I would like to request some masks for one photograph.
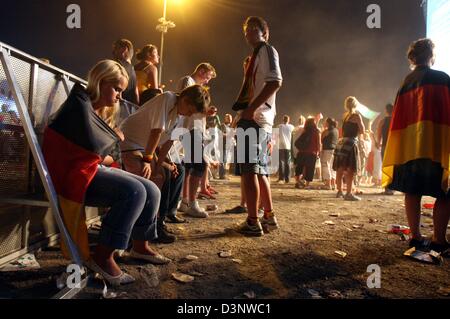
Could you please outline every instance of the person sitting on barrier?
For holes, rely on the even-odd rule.
[[[179,94],[168,91],[153,98],[140,107],[138,111],[131,115],[122,123],[121,128],[125,135],[125,140],[121,144],[122,156],[125,169],[130,172],[152,180],[162,189],[162,196],[157,227],[158,237],[161,237],[161,241],[167,243],[175,240],[174,236],[169,234],[165,226],[165,217],[175,213],[181,192],[184,175],[179,173],[179,168],[174,163],[169,164],[165,162],[167,154],[177,136],[172,132],[183,128],[180,116],[205,115],[210,102],[210,96],[208,91],[204,86],[194,85],[185,89]],[[167,140],[161,147],[158,155],[156,151],[163,134]],[[166,189],[167,183],[173,184],[170,179],[176,179],[172,188]]]
[[[158,81],[158,70],[156,66],[159,62],[159,57],[157,47],[151,44],[150,43],[137,52],[136,57],[139,61],[134,67],[136,73],[138,92],[139,90],[139,98],[140,106],[146,102],[162,92],[162,90],[159,86]]]
[[[168,264],[171,260],[159,254],[149,246],[148,241],[156,238],[156,217],[161,195],[159,190],[154,183],[146,179],[118,169],[105,167],[100,164],[109,160],[108,155],[120,139],[118,135],[100,116],[105,108],[117,107],[122,91],[127,87],[128,77],[126,71],[119,63],[111,60],[104,60],[97,63],[89,72],[87,89],[83,88],[80,84],[75,84],[65,102],[52,118],[44,133],[43,150],[48,169],[57,193],[65,224],[72,238],[75,242],[88,268],[102,275],[105,280],[114,286],[133,282],[134,278],[120,269],[114,259],[115,249],[127,249],[131,238],[132,242],[130,257],[156,264]],[[81,209],[83,205],[95,207],[110,207],[103,220],[95,253],[90,257],[84,213]],[[63,245],[63,252],[67,256],[67,247]]]

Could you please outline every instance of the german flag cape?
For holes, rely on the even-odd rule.
[[[442,190],[447,191],[449,187],[450,145],[450,77],[443,72],[433,70],[428,67],[420,66],[407,76],[397,95],[383,162],[383,187],[387,187],[392,182],[394,165],[401,165],[416,159],[429,159],[440,164],[443,169],[442,184]]]
[[[43,151],[46,163],[59,200],[64,222],[72,238],[77,245],[83,260],[89,259],[89,251],[87,229],[85,222],[86,218],[83,204],[86,191],[98,169],[98,165],[118,141],[118,137],[112,129],[95,113],[87,93],[81,85],[75,84],[66,101],[51,119],[44,133],[43,146]],[[67,248],[62,241],[62,249],[65,256],[69,257]]]

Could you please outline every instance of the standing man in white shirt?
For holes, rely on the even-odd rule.
[[[271,139],[272,129],[276,112],[276,107],[275,103],[276,93],[282,85],[282,77],[279,62],[278,52],[267,42],[269,38],[269,29],[266,21],[260,17],[253,16],[246,19],[243,26],[244,34],[248,44],[253,48],[253,53],[246,67],[244,81],[236,103],[233,105],[233,110],[238,111],[242,110],[241,116],[237,125],[238,159],[241,171],[247,201],[248,215],[246,220],[234,229],[238,232],[250,236],[263,236],[263,227],[268,230],[279,228],[273,209],[270,185],[268,178],[269,173],[268,168],[269,143]],[[260,196],[265,215],[259,221],[257,213]],[[238,155],[244,151],[245,155],[242,163],[242,156]]]
[[[291,151],[292,147],[291,145],[292,137],[292,133],[295,128],[290,122],[290,118],[288,115],[284,115],[283,120],[283,124],[279,124],[279,177],[278,182],[285,181],[285,183],[289,183],[290,179],[290,173]]]
[[[179,210],[192,217],[200,218],[204,218],[208,217],[208,213],[204,209],[199,206],[197,199],[198,188],[201,180],[207,171],[207,163],[203,160],[199,164],[194,161],[195,154],[193,154],[194,149],[188,150],[184,149],[185,156],[191,157],[184,163],[185,169],[185,174],[183,186],[182,200],[179,206]],[[192,74],[182,77],[178,84],[178,92],[192,85],[207,85],[209,81],[217,76],[215,69],[210,63],[202,62],[197,66]],[[184,138],[191,138],[191,147],[196,143],[202,143],[203,138],[206,128],[206,117],[202,114],[194,115],[183,118],[184,123],[183,126],[190,131],[190,137],[188,133]],[[202,160],[203,158],[203,146],[202,148]]]

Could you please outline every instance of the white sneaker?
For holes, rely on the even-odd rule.
[[[199,206],[198,201],[195,201],[193,205],[191,204],[185,212],[186,215],[197,218],[207,218],[209,215],[204,209]]]
[[[186,212],[189,208],[189,207],[188,203],[186,203],[183,201],[182,200],[178,208],[178,211],[182,212]]]
[[[275,216],[271,216],[271,217],[267,219],[262,216],[259,220],[264,230],[265,229],[269,230],[274,230],[279,228],[279,225],[277,220]]]
[[[260,208],[259,207],[258,212],[257,214],[258,218],[262,218],[264,215],[264,209]]]

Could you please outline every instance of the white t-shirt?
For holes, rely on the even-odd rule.
[[[292,133],[295,127],[291,124],[280,124],[279,127],[279,149],[289,150],[291,149],[291,145]]]
[[[175,93],[167,91],[155,97],[144,104],[135,112],[122,122],[121,129],[125,135],[125,139],[121,144],[121,151],[140,150],[144,150],[147,144],[152,129],[162,129],[164,134],[164,135],[171,136],[172,131],[178,126],[179,118],[175,105],[177,98]]]
[[[194,79],[190,76],[188,75],[184,77],[183,77],[179,80],[177,88],[178,90],[178,92],[180,92],[186,88],[193,85],[196,85],[196,83]]]
[[[255,67],[253,73],[254,94],[251,102],[259,95],[267,82],[278,81],[283,81],[279,61],[279,56],[277,51],[271,45],[264,45],[258,52],[255,62]],[[256,110],[254,117],[257,124],[271,134],[276,112],[276,106],[275,102],[276,98],[276,92],[262,105]]]

